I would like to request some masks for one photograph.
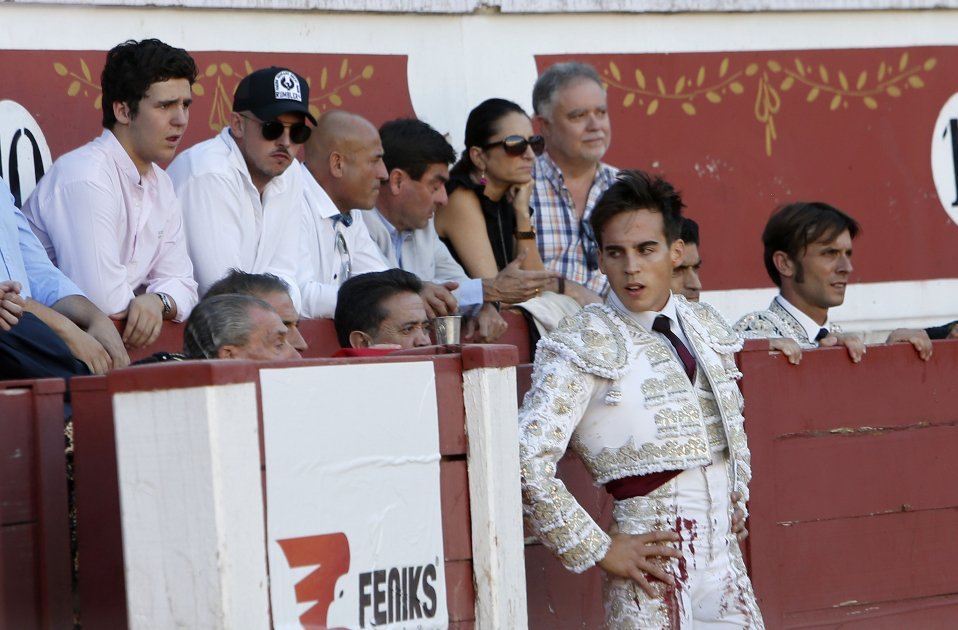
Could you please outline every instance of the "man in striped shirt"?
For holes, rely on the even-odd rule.
[[[535,186],[531,202],[541,256],[547,268],[560,272],[566,279],[565,291],[581,303],[600,301],[609,288],[606,279],[598,268],[597,246],[588,221],[599,196],[615,181],[617,169],[601,162],[611,140],[606,93],[600,77],[593,67],[579,62],[565,62],[551,66],[537,80],[532,94],[535,119],[546,141],[546,151],[534,163]]]

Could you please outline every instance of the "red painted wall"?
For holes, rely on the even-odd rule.
[[[360,55],[226,52],[215,51],[191,53],[200,71],[193,89],[194,97],[189,128],[180,148],[184,149],[215,134],[227,123],[236,86],[242,77],[257,69],[274,65],[288,67],[306,78],[310,85],[310,103],[314,116],[329,109],[343,109],[363,115],[377,125],[397,117],[413,115],[406,77],[406,57],[402,55]],[[2,50],[0,54],[0,99],[13,99],[29,111],[42,128],[54,159],[65,152],[94,138],[102,132],[100,76],[106,51],[40,51]]]
[[[703,281],[709,290],[772,286],[762,264],[761,232],[770,213],[781,203],[822,200],[846,211],[862,223],[865,233],[856,240],[854,282],[881,282],[958,276],[958,229],[940,203],[932,177],[930,158],[933,135],[944,132],[933,128],[941,108],[958,89],[953,70],[958,64],[958,47],[913,47],[909,48],[650,54],[558,55],[536,57],[540,71],[559,60],[577,59],[593,64],[608,84],[613,140],[605,161],[616,166],[662,172],[684,194],[689,216],[699,221],[702,232]]]
[[[932,138],[945,132],[934,127],[940,109],[957,88],[950,71],[958,64],[958,46],[933,47],[700,53],[549,55],[535,57],[540,70],[559,60],[575,58],[593,63],[608,84],[614,138],[606,161],[618,166],[662,172],[683,191],[690,216],[701,222],[705,285],[715,290],[772,286],[762,267],[760,233],[769,214],[781,203],[798,200],[823,200],[840,207],[861,221],[865,232],[856,242],[856,266],[851,282],[883,282],[958,277],[958,228],[938,200],[930,165]],[[281,54],[215,51],[194,53],[200,70],[190,124],[182,149],[211,136],[226,122],[236,84],[250,70],[272,64],[289,66],[308,78],[315,112],[339,107],[365,115],[377,125],[396,117],[413,115],[405,55]],[[32,114],[42,128],[54,158],[100,134],[99,78],[105,51],[40,51],[0,50],[0,98],[16,100]]]

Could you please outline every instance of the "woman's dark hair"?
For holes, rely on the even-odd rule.
[[[517,104],[508,100],[497,98],[491,98],[482,102],[470,112],[467,120],[464,141],[466,146],[460,157],[449,173],[453,176],[465,176],[477,170],[469,155],[470,147],[482,147],[489,143],[490,139],[498,133],[500,120],[507,115],[513,113],[518,113],[528,117],[527,113]]]

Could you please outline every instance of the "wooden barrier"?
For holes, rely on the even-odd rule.
[[[14,630],[29,628],[72,628],[72,607],[64,429],[64,383],[59,378],[24,382],[7,382],[0,384],[0,505],[0,628]]]
[[[958,341],[938,341],[931,362],[919,361],[911,345],[870,346],[862,363],[853,365],[842,347],[806,352],[799,366],[790,366],[782,356],[761,350],[745,350],[739,356],[746,402],[746,422],[752,454],[751,517],[749,542],[753,583],[769,628],[822,627],[864,628],[949,627],[958,616],[958,537],[958,456]]]
[[[447,351],[433,346],[408,352],[413,355],[377,359],[315,360],[296,362],[295,367],[431,360],[434,366],[439,414],[440,488],[447,603],[450,627],[461,630],[476,627],[477,611],[473,558],[482,558],[484,580],[479,578],[480,598],[491,603],[483,613],[491,619],[525,618],[525,603],[522,594],[522,564],[515,562],[521,549],[521,531],[518,518],[517,466],[495,466],[477,490],[481,503],[495,502],[498,507],[478,511],[497,519],[492,530],[500,537],[489,539],[490,525],[481,518],[483,536],[474,538],[477,504],[470,496],[470,469],[476,466],[466,438],[466,407],[463,383],[464,373],[480,380],[505,379],[499,386],[508,388],[507,396],[483,396],[481,387],[465,386],[469,396],[480,401],[513,399],[515,348],[502,346],[466,346],[462,353],[436,354]],[[117,439],[113,420],[117,394],[160,389],[170,391],[236,383],[258,384],[258,371],[264,364],[230,361],[213,361],[144,366],[118,371],[107,376],[75,379],[72,384],[75,410],[76,476],[80,559],[79,586],[80,613],[84,628],[128,628],[129,579],[124,580],[124,565],[128,575],[132,560],[124,556],[115,444]],[[492,416],[513,435],[505,440],[515,443],[515,419],[483,412],[471,402],[473,433],[484,425],[495,434],[495,423],[488,423]],[[509,525],[501,522],[511,519],[516,543],[510,554],[507,544]],[[197,408],[195,422],[203,425],[206,411]],[[494,437],[499,452],[504,438]],[[500,561],[504,554],[511,558],[511,564]],[[228,618],[231,611],[224,609],[221,618]],[[509,504],[509,488],[515,494]]]
[[[116,448],[116,434],[113,419],[113,396],[119,392],[195,386],[199,384],[223,384],[254,380],[255,368],[248,362],[189,362],[176,364],[145,366],[116,371],[107,376],[97,376],[71,379],[71,389],[74,409],[75,475],[79,569],[77,582],[80,618],[84,628],[128,628],[127,601]]]
[[[958,380],[958,341],[939,341],[931,363],[920,362],[909,345],[871,346],[862,364],[851,364],[843,348],[807,351],[800,366],[789,366],[782,356],[750,345],[740,356],[754,474],[747,552],[757,594],[769,628],[842,626],[875,628],[944,627],[958,615],[954,584],[958,582],[958,544],[950,534],[958,525],[958,491],[951,481],[958,476]],[[452,629],[502,625],[513,614],[521,626],[523,602],[498,587],[515,582],[516,570],[493,555],[506,535],[486,524],[483,510],[494,517],[510,511],[508,479],[487,476],[511,468],[509,463],[488,467],[467,436],[501,450],[505,435],[482,437],[498,425],[514,431],[514,418],[502,403],[512,397],[510,386],[486,400],[469,388],[514,377],[526,389],[531,366],[525,365],[512,377],[515,349],[472,345],[461,354],[434,347],[415,350],[433,363],[439,414],[440,483],[447,604]],[[4,628],[69,626],[69,567],[62,431],[62,382],[38,381],[25,384],[6,384],[0,395],[4,453],[0,587]],[[79,601],[84,628],[128,627],[113,412],[114,394],[257,382],[260,364],[224,361],[145,366],[71,381],[75,428],[79,554]],[[599,627],[602,618],[599,572],[594,569],[578,576],[565,571],[543,547],[528,543],[524,557],[529,628]],[[576,457],[560,461],[560,474],[600,523],[608,523],[609,499],[594,486]],[[296,365],[334,365],[423,360],[409,356],[380,359],[308,360]],[[34,445],[39,458],[16,450],[15,444]],[[477,614],[477,596],[493,607]],[[483,492],[485,507],[477,510],[476,500]]]

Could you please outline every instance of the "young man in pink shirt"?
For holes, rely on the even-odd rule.
[[[109,51],[101,78],[104,131],[98,138],[58,158],[24,205],[23,211],[52,261],[101,309],[114,319],[126,321],[122,337],[126,346],[146,347],[158,337],[163,319],[184,320],[197,302],[197,289],[186,245],[181,212],[169,176],[155,163],[170,161],[187,128],[192,84],[196,77],[196,65],[187,52],[154,39],[124,42]]]

